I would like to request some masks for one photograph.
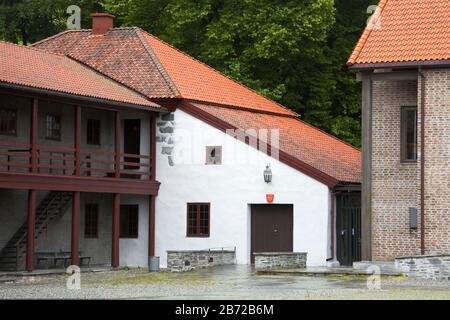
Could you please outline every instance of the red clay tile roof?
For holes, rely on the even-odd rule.
[[[190,104],[227,123],[232,127],[246,130],[251,129],[279,129],[279,148],[290,155],[332,177],[339,181],[348,182],[360,182],[360,177],[361,173],[360,168],[361,154],[359,150],[324,132],[306,123],[295,118],[258,113],[251,112],[197,103],[190,103]]]
[[[81,96],[134,105],[156,108],[161,108],[158,105],[148,100],[143,96],[121,85],[91,69],[67,57],[48,53],[38,50],[0,41],[0,82],[16,85],[65,93],[77,96]]]
[[[150,46],[177,88],[183,98],[245,108],[273,113],[289,115],[295,115],[295,113],[266,98],[261,95],[225,76],[214,69],[206,65],[178,50],[159,39],[143,31],[144,38]]]
[[[104,35],[92,35],[90,30],[68,31],[34,44],[31,46],[48,51],[65,54],[87,64],[110,77],[135,89],[151,98],[181,98],[204,101],[260,111],[296,116],[294,112],[261,95],[225,76],[217,71],[138,28],[116,28],[109,31]]]
[[[178,93],[160,66],[152,58],[149,54],[144,42],[139,37],[136,28],[118,28],[110,31],[105,35],[92,35],[90,30],[68,31],[36,43],[31,46],[51,52],[67,55],[90,66],[103,73],[115,80],[128,86],[140,92],[150,98],[173,98],[178,96]]]
[[[90,30],[68,31],[34,44],[36,48],[68,55],[89,65],[112,78],[133,88],[151,98],[179,98],[192,114],[205,118],[204,114],[226,124],[227,128],[232,127],[244,129],[275,128],[280,129],[280,153],[285,153],[285,162],[319,180],[331,185],[337,181],[360,183],[360,151],[332,136],[296,119],[296,113],[266,98],[221,74],[217,71],[185,54],[138,28],[115,28],[100,36],[92,35]]]
[[[435,60],[450,60],[450,4],[449,0],[380,0],[378,20],[374,16],[371,23],[366,28],[348,61],[348,65],[374,63],[407,62],[415,62]]]

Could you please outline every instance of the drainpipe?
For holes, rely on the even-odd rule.
[[[422,71],[422,67],[419,66],[419,74],[421,78],[421,149],[420,147],[421,152],[420,161],[421,161],[420,170],[420,204],[421,234],[421,254],[424,255],[425,253],[425,87],[426,89],[425,80],[426,82],[425,76]]]

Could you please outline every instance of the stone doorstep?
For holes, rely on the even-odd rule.
[[[395,265],[395,261],[362,261],[360,262],[354,262],[353,265],[353,269],[360,270],[366,270],[371,266],[375,266],[379,267],[382,272],[390,272],[397,273],[398,271]]]

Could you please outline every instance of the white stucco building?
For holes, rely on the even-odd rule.
[[[68,251],[74,242],[73,232],[79,233],[80,252],[91,257],[92,264],[119,266],[147,266],[149,257],[159,256],[161,267],[167,267],[167,251],[236,248],[236,263],[250,264],[254,252],[304,252],[308,254],[307,264],[311,266],[326,265],[328,261],[339,261],[343,264],[350,264],[359,257],[359,211],[360,151],[342,141],[300,120],[298,114],[253,91],[138,28],[113,28],[113,17],[105,14],[94,15],[93,30],[67,31],[32,45],[34,49],[67,56],[125,86],[156,106],[150,115],[130,109],[101,114],[88,108],[80,114],[81,148],[92,148],[83,141],[92,135],[97,150],[115,158],[115,166],[108,166],[108,155],[100,160],[104,168],[89,178],[95,184],[94,177],[106,183],[108,178],[116,178],[120,187],[81,190],[77,196],[77,207],[67,208],[60,217],[47,225],[36,241],[39,250]],[[0,197],[10,204],[11,214],[0,214],[0,219],[9,230],[0,237],[0,247],[9,249],[16,230],[26,220],[26,190],[10,190],[0,171]],[[62,124],[63,139],[51,143],[54,148],[73,143],[73,127],[66,127]],[[52,194],[40,185],[37,197],[38,210]],[[61,104],[57,117],[74,118],[74,113]],[[71,201],[70,189],[54,186],[56,192],[64,191],[67,201]],[[74,212],[81,212],[79,230],[74,227]],[[30,119],[25,107],[24,112],[17,116]],[[41,136],[45,136],[44,127],[49,124],[42,123]],[[11,104],[11,98],[5,95],[4,102]],[[96,171],[88,165],[87,170]]]

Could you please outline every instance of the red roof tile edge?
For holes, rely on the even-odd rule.
[[[151,101],[145,96],[135,90],[131,89],[127,86],[109,77],[95,69],[85,64],[65,55],[55,53],[51,53],[35,48],[28,46],[21,46],[17,44],[1,40],[0,42],[8,45],[13,46],[26,50],[36,51],[37,53],[41,54],[45,53],[46,55],[55,56],[62,58],[73,60],[74,62],[78,64],[82,67],[88,69],[92,72],[97,74],[101,77],[105,78],[117,85],[121,86],[137,95],[142,99],[145,104],[139,104],[134,102],[128,101],[123,101],[115,99],[104,99],[106,98],[90,95],[86,95],[78,94],[61,90],[51,89],[46,87],[38,86],[33,86],[11,81],[5,80],[1,80],[0,83],[8,84],[14,87],[25,89],[30,88],[28,89],[41,90],[50,93],[57,93],[66,95],[70,96],[74,98],[86,98],[91,99],[97,101],[103,101],[108,104],[109,103],[117,104],[125,106],[137,106],[148,107],[160,110],[161,111],[165,111],[165,109],[159,105]]]

